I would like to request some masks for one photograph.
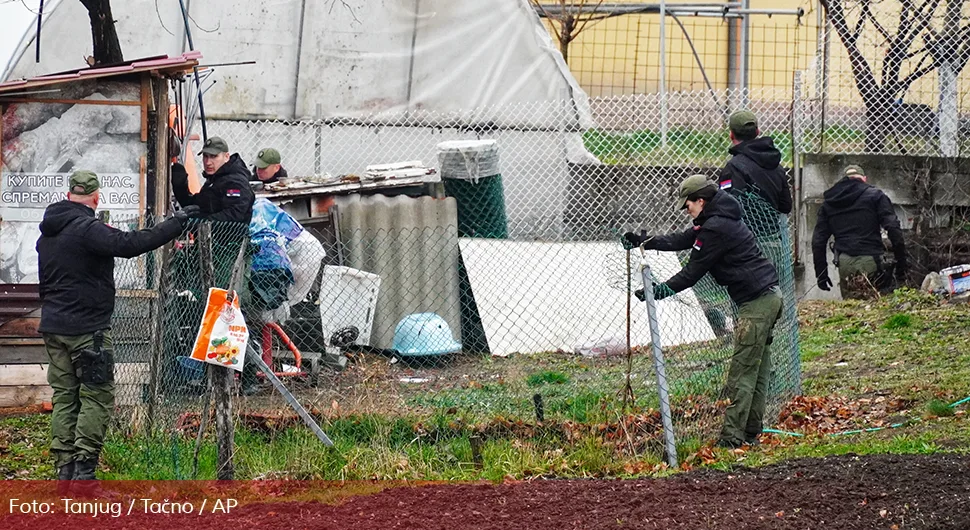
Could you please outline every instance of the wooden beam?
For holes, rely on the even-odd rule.
[[[53,393],[52,389],[48,386],[0,386],[0,407],[20,407],[32,405],[50,401]]]
[[[141,76],[141,95],[140,99],[141,107],[141,142],[146,143],[149,135],[148,116],[149,106],[151,97],[150,78],[146,73]]]
[[[0,98],[0,103],[4,104],[11,103],[36,103],[59,104],[84,105],[119,106],[140,106],[142,102],[138,101],[104,100],[88,100],[66,99],[51,99],[29,98]]]

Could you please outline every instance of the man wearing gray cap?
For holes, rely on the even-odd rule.
[[[718,284],[726,287],[731,298],[738,307],[733,354],[724,394],[730,399],[718,445],[733,448],[756,442],[763,431],[763,421],[771,372],[770,345],[773,326],[782,312],[782,297],[775,268],[762,254],[751,231],[741,220],[741,207],[737,200],[702,175],[694,175],[687,178],[680,186],[674,208],[686,209],[693,220],[692,226],[685,231],[659,236],[629,232],[624,234],[625,246],[666,251],[691,250],[688,263],[681,271],[663,283],[654,285],[654,300],[661,300],[693,286],[708,272]],[[645,300],[643,290],[636,291],[638,299]]]
[[[201,209],[201,216],[212,221],[221,221],[250,224],[255,196],[249,184],[249,171],[237,153],[230,155],[228,145],[222,138],[213,136],[207,139],[202,150],[205,181],[198,193],[192,194],[188,187],[188,174],[183,165],[178,163],[172,165],[171,180],[174,194],[181,206],[196,205]]]
[[[792,198],[786,172],[780,165],[782,154],[775,146],[771,137],[761,136],[757,118],[754,113],[745,110],[733,113],[729,119],[730,138],[733,146],[728,150],[733,156],[721,171],[718,180],[720,188],[736,196],[746,193],[753,193],[764,199],[777,213],[788,214],[792,211]]]
[[[287,173],[281,164],[281,156],[278,150],[271,148],[264,148],[258,152],[251,180],[268,184],[277,182],[281,179],[287,178]]]
[[[191,215],[198,213],[198,207],[189,207],[175,213],[174,217],[148,229],[128,232],[118,230],[100,222],[94,214],[99,204],[100,184],[96,173],[80,170],[70,175],[67,199],[48,206],[40,226],[41,235],[36,244],[39,268],[39,287],[42,303],[40,330],[50,360],[47,377],[53,390],[52,433],[51,453],[55,461],[59,480],[94,480],[107,424],[114,409],[114,364],[110,331],[115,295],[114,270],[115,258],[131,258],[158,248],[178,236]]]
[[[843,298],[867,298],[876,290],[884,290],[892,286],[892,269],[882,262],[884,247],[881,233],[883,229],[887,232],[895,257],[895,278],[901,282],[905,279],[907,268],[907,256],[901,227],[890,199],[879,189],[868,184],[864,170],[859,165],[850,165],[843,171],[844,177],[823,194],[823,202],[819,210],[812,242],[812,248],[818,288],[829,291],[833,283],[828,275],[827,252],[827,243],[834,235],[835,262],[838,267]]]

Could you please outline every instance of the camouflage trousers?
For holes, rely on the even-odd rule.
[[[115,395],[115,385],[112,377],[110,382],[98,383],[81,382],[85,379],[80,373],[81,357],[85,350],[90,350],[94,344],[94,333],[76,336],[44,334],[45,347],[50,360],[47,377],[53,390],[52,433],[51,452],[57,468],[74,460],[86,460],[98,458],[103,445],[106,429],[114,409]],[[105,332],[102,350],[111,352],[111,340],[109,332]]]

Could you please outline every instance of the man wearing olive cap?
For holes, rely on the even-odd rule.
[[[741,220],[741,207],[737,200],[702,175],[692,175],[681,184],[674,208],[686,209],[693,220],[692,227],[682,232],[659,236],[651,236],[629,232],[624,234],[625,246],[666,251],[691,250],[688,263],[682,270],[665,282],[654,285],[654,299],[661,300],[693,286],[708,272],[718,284],[726,287],[731,298],[738,307],[733,354],[724,394],[730,399],[718,445],[733,448],[748,443],[756,443],[762,431],[771,367],[769,344],[773,326],[781,314],[783,301],[775,268],[762,254],[751,231]],[[646,297],[640,289],[636,294],[642,300]]]
[[[213,136],[205,141],[202,151],[205,182],[197,194],[192,194],[188,187],[188,174],[183,165],[178,163],[173,164],[171,173],[173,193],[181,206],[196,205],[201,209],[201,216],[212,221],[222,221],[248,224],[251,220],[255,196],[249,184],[250,173],[238,154],[229,155],[229,146],[222,138]]]
[[[179,235],[190,216],[199,211],[194,207],[178,211],[174,216],[150,229],[126,232],[105,225],[96,218],[95,211],[99,205],[100,185],[96,173],[81,170],[70,175],[67,199],[48,206],[40,226],[41,235],[36,244],[39,268],[39,287],[42,303],[40,330],[50,361],[47,378],[53,390],[52,433],[51,453],[55,461],[59,480],[93,480],[108,421],[114,408],[114,383],[110,328],[115,296],[114,273],[114,258],[131,258],[158,248]]]
[[[824,193],[813,236],[812,247],[817,283],[820,289],[828,291],[833,286],[828,274],[827,247],[828,240],[834,236],[834,246],[840,279],[840,287],[844,298],[867,298],[874,288],[881,290],[891,286],[892,272],[882,261],[884,247],[880,230],[886,230],[895,256],[895,278],[900,281],[905,279],[907,268],[907,256],[901,227],[890,199],[879,189],[868,184],[864,170],[858,165],[849,165],[843,172],[844,178]]]
[[[277,182],[281,179],[287,178],[287,172],[281,165],[281,156],[278,150],[271,148],[264,148],[258,152],[252,175],[251,180],[268,184]]]
[[[738,111],[729,116],[729,127],[732,146],[729,151],[733,156],[721,171],[718,180],[719,187],[735,196],[750,192],[761,197],[778,213],[789,214],[792,210],[792,198],[786,172],[780,165],[782,155],[775,146],[771,137],[761,136],[757,118],[754,113],[747,111]]]

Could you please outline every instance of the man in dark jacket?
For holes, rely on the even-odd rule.
[[[733,146],[728,150],[733,156],[721,171],[718,181],[720,188],[736,196],[746,193],[753,193],[759,195],[779,213],[788,215],[792,210],[792,199],[786,171],[779,165],[782,157],[780,151],[774,146],[772,137],[761,136],[756,116],[751,111],[739,111],[731,115],[729,119],[730,136]]]
[[[206,140],[202,151],[205,182],[197,194],[191,194],[188,188],[188,175],[183,165],[177,163],[172,165],[172,187],[177,200],[184,207],[194,204],[200,208],[202,217],[212,221],[223,221],[250,224],[255,196],[249,184],[250,173],[238,154],[230,155],[227,143],[219,137],[211,137]]]
[[[40,326],[49,358],[48,381],[53,389],[52,436],[51,452],[58,470],[58,480],[93,480],[107,424],[114,407],[114,383],[110,328],[115,296],[114,275],[114,259],[134,257],[157,248],[177,237],[195,208],[187,208],[151,229],[129,232],[120,231],[98,221],[94,214],[99,202],[99,180],[91,171],[77,171],[70,176],[68,199],[49,205],[40,226],[41,235],[36,244],[39,263],[39,287],[42,300],[42,310]]]
[[[251,177],[251,181],[267,184],[279,182],[280,179],[284,179],[288,176],[286,171],[281,165],[281,156],[278,150],[271,148],[264,148],[258,153]]]
[[[694,175],[682,182],[675,206],[681,209],[686,208],[693,219],[693,226],[685,231],[661,236],[650,236],[629,232],[624,235],[626,245],[664,251],[691,250],[689,261],[682,270],[665,282],[654,286],[654,299],[660,300],[691,287],[709,272],[717,283],[725,287],[738,308],[734,347],[725,393],[730,400],[718,445],[733,448],[746,443],[755,443],[762,431],[771,367],[769,344],[773,326],[782,312],[782,297],[775,268],[761,253],[750,230],[741,220],[741,208],[739,202],[703,175]],[[645,297],[641,289],[636,294],[642,301]]]
[[[820,289],[828,291],[832,285],[828,272],[826,247],[830,237],[834,236],[835,256],[840,278],[840,287],[844,298],[864,298],[875,289],[891,288],[891,270],[882,263],[884,248],[880,229],[886,229],[895,257],[895,275],[897,280],[904,281],[907,268],[907,256],[902,231],[891,201],[881,190],[868,184],[863,169],[856,165],[850,165],[844,171],[844,178],[824,193],[813,236],[812,247],[817,283]]]

